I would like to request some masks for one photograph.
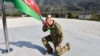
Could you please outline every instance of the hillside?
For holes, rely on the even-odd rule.
[[[68,10],[75,10],[73,11],[82,10],[90,10],[95,11],[93,10],[100,11],[100,0],[36,0],[36,1],[38,5],[41,9],[41,11],[49,10],[53,10],[51,11],[56,10],[65,10],[63,11]],[[1,0],[0,0],[0,4],[1,4]]]
[[[57,12],[57,13],[61,12],[74,11],[100,11],[100,0],[35,0],[39,7],[42,13],[43,12],[47,12],[45,13],[49,12],[53,12],[53,13]],[[15,8],[11,3],[6,3],[6,10],[8,15],[9,13],[12,14],[16,13],[17,12],[18,12]],[[0,6],[1,4],[1,0],[0,1]],[[13,13],[11,12],[15,12]]]
[[[36,0],[39,5],[43,11],[43,8],[49,8],[53,10],[58,10],[56,9],[67,10],[71,10],[75,11],[82,10],[91,10],[95,11],[93,10],[100,11],[100,0]],[[63,9],[61,9],[61,8],[62,8]]]

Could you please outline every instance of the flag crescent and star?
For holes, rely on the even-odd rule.
[[[33,17],[36,19],[41,21],[42,19],[41,18],[41,14],[39,9],[35,1],[36,0],[4,0],[8,2],[12,2],[16,8],[20,11]]]

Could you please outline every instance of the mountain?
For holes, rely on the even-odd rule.
[[[47,9],[46,8],[54,10],[58,9],[58,11],[60,7],[60,10],[70,10],[77,11],[81,10],[79,11],[84,10],[93,10],[91,11],[97,10],[95,11],[100,11],[100,0],[36,0],[37,3],[40,7],[42,11],[44,7],[46,11]],[[62,8],[64,9],[61,9]]]
[[[65,11],[84,11],[85,10],[85,11],[100,11],[100,0],[35,0],[39,7],[41,11],[41,12],[52,12],[55,13],[55,12],[65,12]],[[6,4],[6,9],[8,11],[8,13],[12,13],[12,11],[16,11],[16,10],[12,4],[9,3],[7,4]],[[0,6],[1,6],[1,0],[0,0]],[[0,7],[1,8],[1,7]],[[11,12],[10,12],[11,11]]]

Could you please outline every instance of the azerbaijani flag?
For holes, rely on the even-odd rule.
[[[41,19],[41,15],[38,7],[35,1],[33,0],[5,0],[7,1],[11,1],[15,6],[18,10],[31,16],[39,20],[43,20]]]

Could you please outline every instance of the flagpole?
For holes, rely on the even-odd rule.
[[[6,50],[3,50],[2,53],[10,53],[8,52],[13,50],[9,48],[9,42],[8,33],[6,20],[5,9],[4,0],[2,0],[2,15],[3,27],[5,40],[6,48]]]

